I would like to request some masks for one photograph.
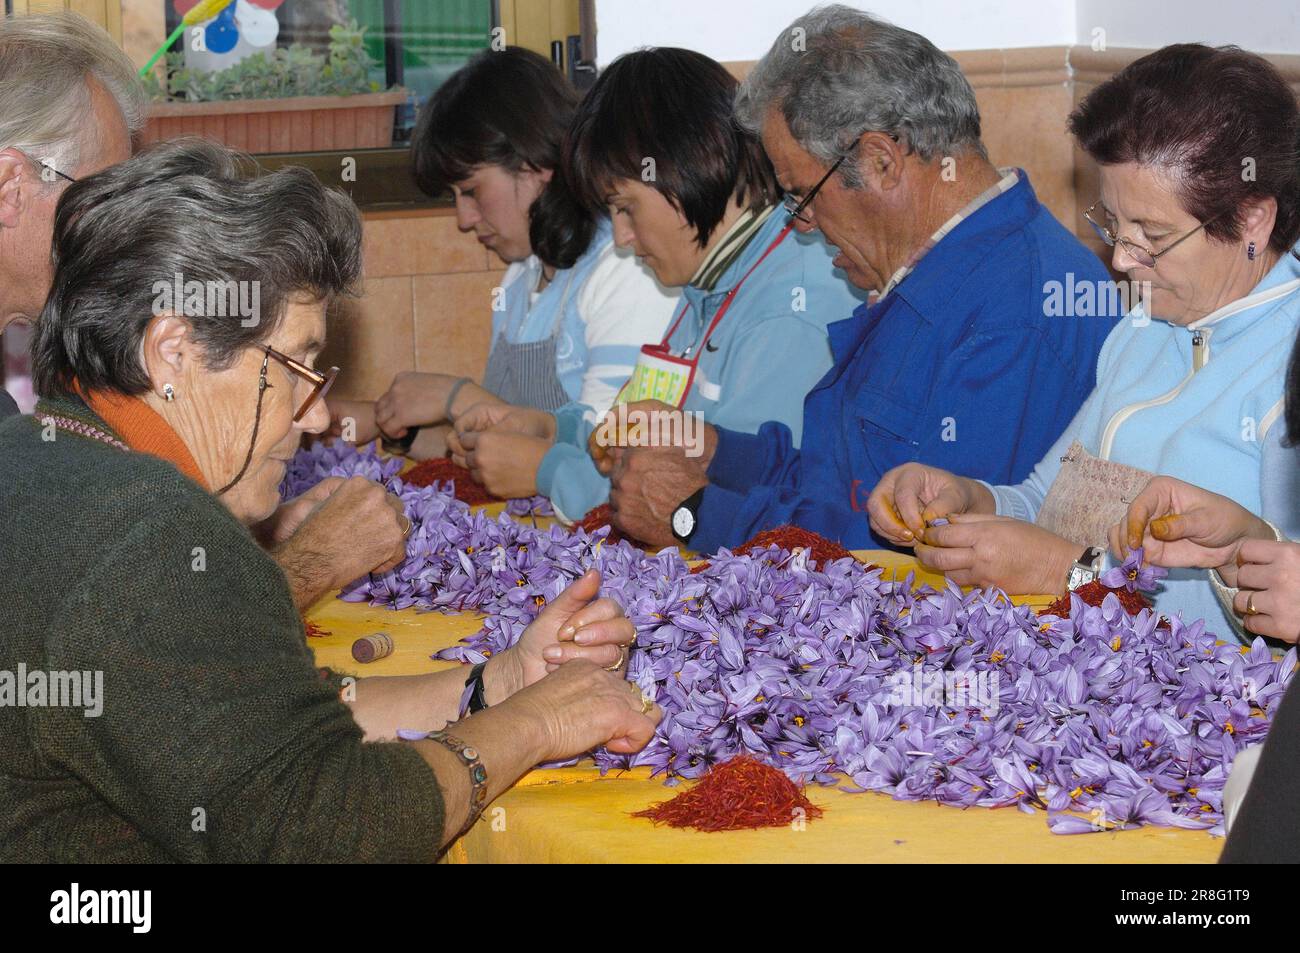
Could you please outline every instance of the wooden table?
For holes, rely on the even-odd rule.
[[[1051,834],[1044,814],[1028,815],[1017,809],[957,808],[931,803],[897,801],[882,793],[851,794],[810,784],[808,798],[826,810],[822,818],[808,822],[803,831],[786,828],[708,834],[659,827],[629,815],[675,793],[644,769],[603,777],[592,767],[533,771],[492,804],[475,828],[447,854],[451,862],[1067,862],[1072,863],[1215,862],[1223,842],[1205,832],[1148,827],[1135,830],[1069,835]],[[333,634],[309,640],[319,663],[357,676],[420,674],[455,665],[430,659],[430,655],[479,630],[482,617],[476,613],[453,615],[373,608],[328,597],[311,608],[307,618]],[[389,632],[396,645],[392,656],[361,666],[349,655],[354,639],[376,631]],[[942,580],[919,569],[913,559],[889,552],[868,552],[864,558],[902,576],[916,571],[917,581],[942,586]],[[1030,598],[1015,600],[1041,605],[1047,600]]]

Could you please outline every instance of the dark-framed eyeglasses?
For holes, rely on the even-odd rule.
[[[812,224],[811,220],[803,214],[829,179],[838,169],[849,156],[856,152],[861,136],[855,139],[846,152],[834,161],[823,176],[808,192],[802,199],[797,199],[792,195],[787,194],[783,200],[783,205],[787,213],[793,218],[807,224]]]
[[[296,375],[307,381],[312,388],[308,396],[298,409],[293,418],[294,423],[300,422],[319,400],[323,400],[333,385],[340,371],[336,366],[323,373],[300,362],[264,344],[263,348],[268,357],[274,359]]]
[[[77,179],[66,174],[55,168],[47,162],[41,160],[22,150],[15,148],[15,151],[20,153],[30,161],[53,174],[71,183],[75,183]]]
[[[1144,267],[1154,268],[1158,259],[1192,236],[1223,216],[1227,212],[1220,212],[1183,235],[1158,252],[1136,243],[1117,234],[1112,223],[1116,222],[1114,215],[1099,201],[1084,211],[1083,215],[1104,243],[1112,247],[1119,245],[1136,261]],[[1100,213],[1105,221],[1099,221],[1094,216]]]
[[[806,224],[812,224],[811,220],[804,215],[804,213],[830,178],[847,159],[855,152],[865,132],[857,137],[850,145],[847,151],[835,160],[822,177],[801,200],[792,195],[788,194],[783,199],[784,210],[793,218]],[[894,133],[888,133],[889,137],[895,142],[899,142],[899,136]]]

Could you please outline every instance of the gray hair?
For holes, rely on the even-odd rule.
[[[0,149],[15,148],[64,172],[77,168],[84,148],[98,131],[87,120],[91,105],[89,79],[95,79],[116,102],[132,136],[144,126],[146,98],[131,61],[104,30],[75,13],[19,15],[0,20]]]
[[[44,396],[72,393],[74,379],[83,390],[109,390],[135,396],[151,389],[141,357],[143,337],[152,318],[165,310],[182,313],[181,303],[159,310],[159,289],[180,281],[218,288],[255,288],[260,304],[257,320],[250,324],[234,316],[183,306],[209,369],[230,368],[243,349],[260,344],[276,331],[293,296],[305,293],[320,301],[351,292],[361,272],[361,221],[355,205],[341,191],[326,189],[310,171],[290,166],[261,176],[251,159],[204,140],[179,139],[148,148],[127,161],[68,186],[59,198],[53,230],[54,286],[37,323],[32,350],[34,388]]]
[[[778,38],[742,84],[736,99],[737,121],[757,136],[770,109],[778,109],[801,148],[828,164],[845,155],[858,136],[869,130],[890,133],[923,160],[969,151],[985,156],[980,136],[980,119],[974,91],[954,60],[922,36],[842,4],[818,7],[794,21]],[[842,173],[850,186],[862,184],[855,167],[845,162]]]

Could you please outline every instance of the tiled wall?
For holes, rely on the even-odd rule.
[[[365,216],[365,282],[361,298],[340,303],[330,316],[329,345],[320,363],[335,363],[343,369],[336,387],[340,397],[373,398],[384,392],[395,373],[405,370],[436,371],[481,376],[490,344],[491,290],[499,284],[505,269],[500,260],[472,236],[459,233],[451,209],[433,209],[408,214],[387,212]]]
[[[481,375],[489,346],[490,295],[505,270],[498,259],[474,240],[459,233],[449,209],[413,213],[382,213],[366,217],[366,284],[364,297],[343,307],[332,317],[328,359],[345,369],[337,386],[342,396],[370,398],[382,393],[395,372],[411,369]],[[981,109],[984,139],[993,163],[1025,168],[1041,200],[1065,224],[1100,253],[1103,249],[1080,214],[1097,196],[1096,166],[1075,148],[1065,129],[1066,118],[1079,98],[1146,50],[1093,51],[1085,46],[1026,49],[965,51],[953,54],[973,85]],[[1300,56],[1270,56],[1300,94]],[[742,77],[750,64],[734,63],[727,66]]]

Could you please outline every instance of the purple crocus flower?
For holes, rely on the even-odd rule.
[[[1121,565],[1106,571],[1099,578],[1100,583],[1107,588],[1114,589],[1124,588],[1131,592],[1145,591],[1153,591],[1160,580],[1167,576],[1167,570],[1154,566],[1143,566],[1144,552],[1142,546],[1130,551]]]
[[[391,572],[354,581],[340,597],[387,607],[484,614],[481,629],[437,658],[478,662],[513,645],[543,606],[592,565],[602,570],[602,594],[618,600],[639,632],[627,676],[661,705],[665,715],[650,745],[631,757],[598,750],[590,754],[602,771],[645,765],[672,784],[740,754],[752,755],[799,780],[963,807],[1014,806],[1029,813],[1045,812],[1051,831],[1077,833],[1150,824],[1222,831],[1222,786],[1238,751],[1261,742],[1296,666],[1295,649],[1278,663],[1261,640],[1245,650],[1220,642],[1201,620],[1170,619],[1164,628],[1149,610],[1130,617],[1113,594],[1096,608],[1074,598],[1070,618],[1039,617],[995,591],[917,588],[846,558],[821,567],[775,546],[739,554],[723,549],[694,575],[674,549],[650,556],[626,543],[609,543],[608,533],[547,529],[470,510],[447,486],[408,487],[395,475],[400,462],[338,444],[301,451],[287,470],[283,493],[296,496],[328,475],[361,475],[384,483],[400,497],[412,522],[405,561]],[[1138,549],[1101,579],[1109,588],[1151,589],[1165,573],[1143,565]],[[534,500],[508,505],[508,512],[537,512]]]

